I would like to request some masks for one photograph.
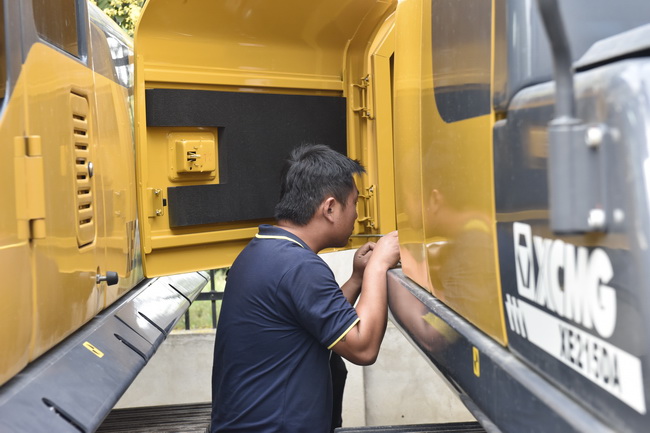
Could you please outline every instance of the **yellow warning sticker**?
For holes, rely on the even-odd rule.
[[[476,347],[472,347],[473,359],[473,371],[475,375],[475,376],[480,377],[480,356],[479,351]]]
[[[101,358],[104,356],[104,353],[97,348],[89,342],[87,341],[83,343],[83,346],[98,357]]]

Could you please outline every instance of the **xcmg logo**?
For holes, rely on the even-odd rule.
[[[603,249],[597,248],[590,251],[585,247],[578,247],[558,239],[549,239],[532,235],[531,225],[520,223],[513,223],[513,230],[516,267],[517,288],[520,296],[555,313],[561,317],[581,325],[588,329],[595,329],[601,337],[610,338],[616,326],[617,308],[616,290],[608,285],[615,274],[609,257]]]
[[[550,239],[532,235],[531,225],[514,222],[513,229],[517,294],[506,293],[504,301],[509,327],[511,331],[641,413],[646,414],[643,373],[640,359],[620,347],[613,341],[606,341],[613,335],[617,322],[617,292],[610,285],[615,273],[610,258],[604,249],[579,247],[558,239]],[[548,374],[561,374],[551,367]],[[521,344],[514,338],[510,344]]]

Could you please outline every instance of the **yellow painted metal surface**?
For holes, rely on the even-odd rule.
[[[503,344],[506,340],[498,274],[492,155],[492,130],[494,116],[492,112],[455,121],[447,121],[442,118],[434,96],[437,87],[457,89],[464,82],[489,85],[491,68],[487,57],[486,74],[472,70],[471,75],[445,74],[445,65],[435,65],[440,72],[434,74],[434,62],[446,57],[432,55],[432,43],[431,2],[419,0],[404,0],[397,10],[395,142],[398,200],[398,225],[403,251],[402,261],[405,273],[479,328]],[[477,51],[475,46],[458,45],[451,47],[469,58]],[[433,3],[449,7],[445,2]]]
[[[2,173],[10,197],[5,198],[0,220],[2,225],[0,249],[2,273],[7,276],[2,286],[1,367],[3,382],[89,320],[99,311],[130,289],[142,278],[137,269],[139,243],[136,238],[135,163],[131,118],[126,101],[128,90],[105,77],[95,74],[86,65],[47,45],[38,43],[31,46],[17,83],[3,114],[0,132],[3,144]],[[112,287],[96,281],[96,275],[116,271],[121,281]]]
[[[91,178],[86,174],[81,186],[77,187],[78,175],[88,161],[94,161],[93,115],[87,107],[94,103],[92,70],[43,44],[35,44],[31,48],[24,63],[22,77],[26,80],[27,96],[27,135],[40,136],[44,166],[44,185],[46,198],[45,213],[46,237],[32,241],[34,282],[34,310],[36,317],[31,352],[32,359],[44,352],[91,318],[103,305],[103,294],[94,282],[99,253],[96,248],[97,226],[97,178]],[[79,124],[81,115],[74,102],[85,104],[84,131]],[[80,210],[82,202],[86,207]]]
[[[370,21],[376,28],[371,34],[368,41],[356,40],[351,44],[347,70],[348,102],[348,130],[349,156],[364,162],[368,175],[360,180],[360,200],[365,208],[359,213],[365,216],[360,218],[362,225],[358,231],[369,233],[386,233],[396,229],[395,212],[395,205],[393,143],[392,58],[395,50],[394,41],[395,20],[393,3],[388,8],[375,11],[376,16]]]
[[[295,89],[342,91],[341,71],[344,49],[368,11],[379,2],[375,0],[309,1],[260,2],[256,1],[216,2],[208,0],[153,0],[146,3],[135,37],[137,55],[143,56],[145,81],[245,87],[269,87]]]
[[[135,149],[132,122],[132,113],[126,101],[130,98],[128,89],[99,74],[95,74],[95,110],[102,115],[95,118],[97,186],[102,192],[98,202],[99,222],[97,246],[104,256],[98,258],[101,272],[116,271],[119,276],[118,284],[108,286],[102,282],[104,297],[103,305],[107,306],[136,285],[142,278],[139,258],[141,257],[139,237],[137,231],[136,181],[135,176]]]
[[[0,384],[5,382],[26,365],[29,357],[29,342],[32,330],[32,281],[29,236],[29,224],[24,184],[24,156],[25,152],[23,136],[25,127],[23,113],[25,109],[24,83],[20,80],[16,85],[11,99],[5,106],[0,123],[0,170],[0,180],[3,186],[3,202],[0,208],[0,272],[3,277],[0,287],[0,355]],[[16,156],[15,140],[23,145]]]
[[[137,34],[135,108],[138,148],[134,148],[128,90],[58,50],[39,42],[30,48],[0,125],[1,149],[0,178],[11,186],[0,214],[0,268],[4,275],[0,323],[0,384],[31,360],[48,350],[136,284],[141,277],[137,266],[142,245],[148,276],[165,275],[229,265],[264,220],[171,229],[165,203],[169,186],[220,183],[217,128],[146,128],[145,89],[156,88],[337,96],[347,97],[348,154],[364,163],[369,173],[356,180],[361,194],[357,234],[385,233],[399,227],[405,273],[501,343],[505,342],[497,273],[492,175],[492,113],[450,123],[440,118],[433,94],[438,84],[448,85],[453,77],[433,78],[429,1],[335,0],[271,2],[220,2],[209,0],[148,0]],[[96,275],[115,270],[121,278],[118,285],[96,284]],[[368,238],[353,238],[349,246],[358,246]],[[189,162],[187,152],[202,155]],[[90,178],[89,160],[95,170]]]
[[[171,228],[165,205],[167,187],[218,184],[219,178],[171,176],[169,149],[171,135],[217,134],[216,128],[160,127],[146,128],[145,90],[153,88],[337,96],[348,96],[348,154],[368,167],[368,175],[358,180],[360,192],[369,198],[359,202],[359,213],[364,215],[356,231],[375,233],[395,228],[391,198],[381,202],[377,197],[392,196],[392,156],[377,158],[372,140],[376,140],[375,124],[381,124],[378,131],[382,138],[390,136],[390,108],[379,115],[377,122],[362,119],[354,110],[352,95],[361,79],[370,74],[370,57],[368,41],[376,35],[381,24],[395,7],[395,3],[376,0],[338,0],[266,2],[244,1],[235,3],[206,0],[149,0],[145,7],[135,35],[136,71],[136,134],[138,146],[138,188],[145,272],[148,276],[165,275],[195,270],[228,266],[255,233],[257,225],[266,221],[209,224],[198,227]],[[390,85],[385,83],[378,98],[390,100]],[[385,138],[381,147],[390,148],[392,140]],[[350,245],[360,245],[361,239],[355,239]]]
[[[421,95],[424,82],[422,67],[422,48],[423,32],[421,15],[422,3],[417,1],[405,1],[398,4],[395,43],[395,106],[394,112],[395,156],[395,171],[400,174],[395,178],[396,194],[397,225],[400,239],[402,267],[406,275],[424,288],[432,288],[429,280],[423,212],[422,168],[421,161],[422,153],[421,132],[423,117],[421,103]]]

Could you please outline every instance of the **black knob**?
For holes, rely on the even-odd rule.
[[[107,271],[105,276],[101,275],[102,274],[97,274],[96,279],[98,284],[102,282],[105,282],[110,286],[118,283],[119,279],[118,273],[114,271]]]

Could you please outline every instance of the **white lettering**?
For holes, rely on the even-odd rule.
[[[605,388],[610,392],[617,395],[621,393],[620,375],[618,365],[617,352],[610,350],[596,339],[590,337],[589,334],[564,326],[560,325],[561,343],[561,347],[559,353],[561,360],[569,364],[585,376]]]
[[[508,317],[508,322],[510,326],[510,330],[520,335],[525,338],[527,338],[527,334],[525,324],[525,320],[522,315],[522,311],[519,307],[518,302],[518,298],[506,294],[506,302],[505,304]]]
[[[514,246],[516,265],[516,273],[518,292],[521,297],[534,301],[535,286],[533,253],[532,232],[530,225],[516,222],[513,225]]]
[[[573,244],[565,244],[565,257],[564,278],[565,304],[564,313],[566,318],[582,324],[589,329],[593,327],[587,303],[582,301],[587,298],[587,289],[588,285],[587,278],[588,250],[583,247],[576,248]]]
[[[511,328],[530,343],[564,364],[604,390],[622,401],[642,414],[646,414],[644,383],[642,367],[640,359],[600,338],[568,323],[540,307],[511,295],[506,295],[506,307]]]
[[[539,270],[537,279],[535,300],[539,305],[546,306],[550,309],[553,309],[548,305],[549,299],[548,288],[547,281],[549,258],[552,243],[551,239],[542,238],[538,236],[533,237],[535,255],[538,265]]]
[[[609,338],[615,330],[617,313],[616,290],[608,285],[615,274],[609,257],[603,249],[595,248],[591,252],[585,247],[577,247],[558,239],[554,240],[532,235],[531,225],[520,223],[513,223],[513,230],[516,268],[517,286],[519,295],[565,318],[581,325],[588,329],[595,329],[601,337]]]
[[[613,333],[616,323],[616,309],[617,307],[615,290],[607,285],[613,276],[613,269],[609,258],[605,252],[600,249],[595,249],[591,255],[589,263],[589,270],[588,274],[589,282],[589,287],[593,292],[589,295],[590,301],[591,311],[595,327],[599,334],[606,338],[610,337]]]
[[[562,272],[565,266],[564,247],[564,243],[560,240],[555,239],[553,242],[550,250],[547,280],[549,288],[549,299],[550,301],[548,307],[551,311],[557,312],[560,316],[564,316],[564,294],[563,281],[561,280]]]

